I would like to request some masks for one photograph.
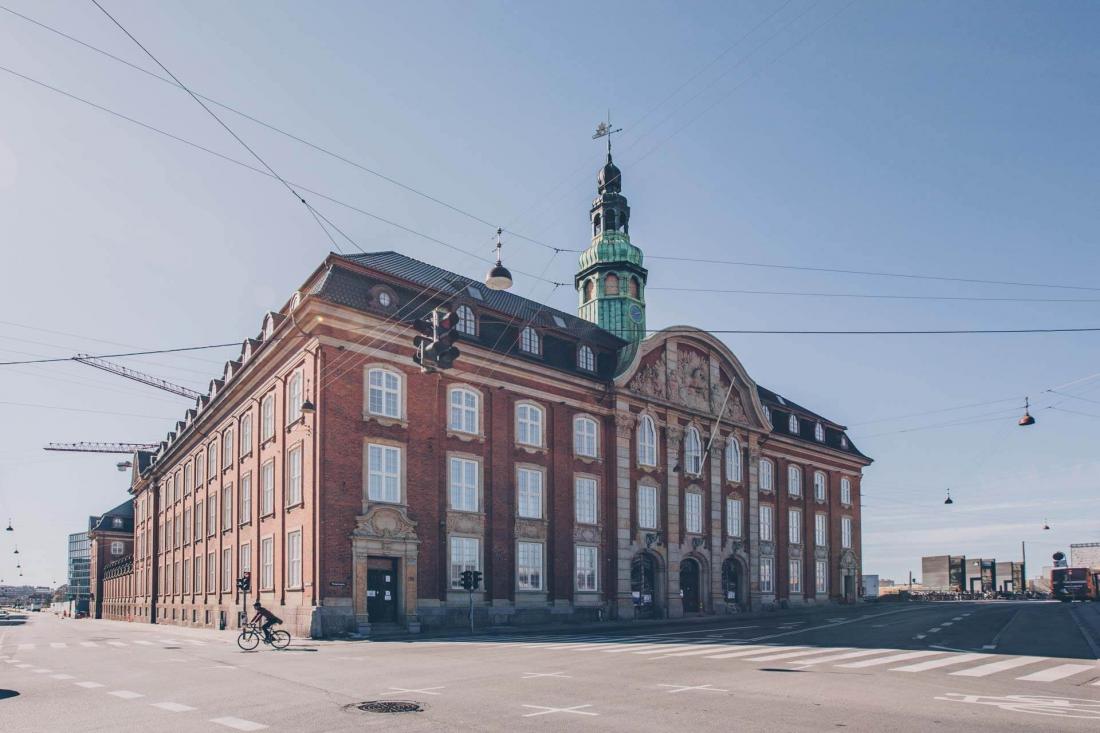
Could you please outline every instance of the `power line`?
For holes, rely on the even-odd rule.
[[[652,333],[663,331],[674,333],[689,333],[702,331],[711,334],[774,335],[953,335],[976,334],[1030,334],[1053,333],[1099,332],[1100,327],[1087,327],[1083,328],[1032,328],[1010,329],[939,329],[917,330],[765,330],[697,329],[693,328],[677,329],[647,329]]]
[[[170,419],[160,416],[115,412],[72,407],[7,401],[0,401],[0,405],[28,407],[94,414],[153,419],[165,421]]]
[[[240,342],[227,343],[153,350],[108,354],[95,355],[91,358],[105,359],[156,354],[174,353],[239,346]],[[65,357],[45,358],[28,360],[0,362],[0,366],[65,362],[77,360],[75,356]]]
[[[702,288],[668,286],[670,287],[648,286],[646,291],[667,291],[781,296],[869,299],[949,301],[1002,302],[1038,302],[1061,303],[1099,303],[1100,298],[1028,298],[1006,297],[954,296],[909,295],[887,294],[878,293],[868,294],[803,291],[777,291],[742,289]]]

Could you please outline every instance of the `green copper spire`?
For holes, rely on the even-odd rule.
[[[581,253],[575,283],[579,298],[578,315],[630,342],[631,346],[621,356],[629,361],[640,341],[645,338],[645,288],[648,274],[643,265],[643,252],[630,242],[629,231],[630,206],[621,192],[621,172],[613,162],[609,144],[606,162],[598,174],[598,194],[591,209],[592,239],[589,248]]]

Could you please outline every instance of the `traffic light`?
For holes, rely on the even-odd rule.
[[[482,579],[482,575],[481,571],[472,571],[472,589],[477,591],[480,587]]]
[[[451,311],[440,308],[432,311],[428,317],[412,322],[419,334],[412,340],[415,349],[414,360],[426,373],[438,369],[443,370],[451,368],[459,355],[459,349],[453,345],[457,338],[457,315]]]
[[[431,344],[434,331],[430,318],[428,319],[418,319],[413,322],[414,328],[418,331],[418,335],[413,339],[413,345],[416,350],[414,357],[414,362],[420,365],[421,369],[426,372],[433,370],[431,355],[429,348]]]
[[[246,571],[237,580],[236,586],[238,590],[245,592],[249,592],[251,587],[251,575],[250,571]]]
[[[460,574],[462,588],[468,591],[472,591],[475,587],[474,582],[474,571],[466,570]]]

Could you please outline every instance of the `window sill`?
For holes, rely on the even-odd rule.
[[[469,433],[451,428],[447,428],[445,436],[467,442],[485,442],[485,436],[480,433]]]
[[[260,449],[262,450],[267,447],[268,444],[274,443],[276,437],[277,436],[273,435],[269,437],[262,439],[260,445]]]
[[[588,455],[576,453],[574,455],[575,460],[577,460],[587,464],[599,463],[600,461],[599,456]]]
[[[285,427],[285,432],[290,433],[294,427],[305,424],[305,415],[300,415],[299,417],[293,420],[288,422]]]
[[[381,415],[368,412],[363,412],[362,416],[363,422],[376,422],[385,427],[399,427],[404,429],[408,429],[408,423],[406,419],[399,417],[385,415]]]
[[[260,515],[260,519],[262,520],[268,518],[272,518],[276,515],[275,514],[273,510]]]
[[[244,461],[252,456],[251,448],[247,453],[241,454],[238,458],[238,463],[243,463]]]
[[[252,525],[251,524],[251,519],[240,522],[238,526],[240,527],[244,527]]]
[[[660,471],[660,467],[657,465],[651,465],[638,463],[637,467],[640,471],[648,473],[655,473]]]
[[[304,500],[300,500],[294,503],[286,505],[285,510],[290,511],[291,509],[300,508],[304,507]]]

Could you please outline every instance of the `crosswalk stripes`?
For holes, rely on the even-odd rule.
[[[927,670],[956,665],[968,662],[981,660],[988,656],[983,654],[972,653],[970,654],[961,654],[933,660],[926,661],[904,666],[891,668],[891,671],[914,672],[922,672]]]
[[[765,662],[774,661],[798,657],[808,656],[820,653],[820,649],[812,649],[810,650],[799,650],[768,654],[760,657],[749,657],[746,661],[761,662]],[[842,647],[840,650],[843,651]]]
[[[67,647],[67,644],[63,642],[51,642],[50,647],[56,649],[62,649]]]
[[[870,649],[872,650],[861,650],[827,655],[823,657],[816,657],[810,660],[800,659],[793,663],[802,666],[808,666],[825,663],[868,656],[881,653],[885,651],[897,651],[894,650]]]
[[[938,651],[925,650],[921,651],[914,651],[891,655],[883,658],[876,658],[868,660],[863,660],[841,664],[836,666],[843,668],[864,668],[908,660],[943,653]]]
[[[117,647],[125,647],[126,645],[124,642],[112,640],[105,642],[109,645]]]
[[[1044,659],[1040,657],[1015,657],[982,665],[964,670],[949,673],[954,676],[975,677],[985,677],[1000,672],[1026,665],[1036,663]]]
[[[100,646],[96,642],[88,641],[80,642],[81,646],[85,647],[94,648]]]
[[[1022,681],[1048,682],[1066,678],[1082,672],[1097,669],[1096,665],[1072,664],[1064,664],[1053,667],[1016,678]]]

